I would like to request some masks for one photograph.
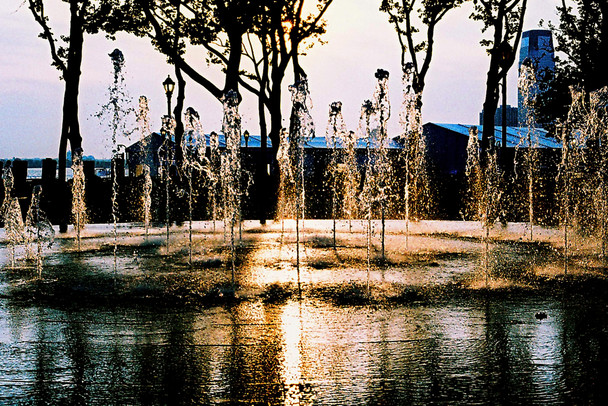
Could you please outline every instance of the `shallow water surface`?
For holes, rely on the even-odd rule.
[[[336,306],[315,298],[269,305],[256,300],[225,307],[211,307],[198,310],[65,308],[58,309],[9,305],[3,298],[0,302],[0,403],[5,404],[247,404],[501,404],[603,404],[608,398],[608,390],[602,377],[608,375],[608,321],[606,302],[561,298],[502,297],[453,300],[444,303],[391,306]],[[534,315],[543,311],[548,317],[540,320]]]

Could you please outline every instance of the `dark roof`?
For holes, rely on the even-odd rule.
[[[305,142],[304,148],[315,148],[320,149],[329,148],[324,136],[318,136]],[[261,148],[261,137],[258,135],[250,135],[247,144],[248,148]],[[401,148],[400,144],[394,140],[389,139],[388,144],[388,148],[391,149]],[[220,148],[226,148],[226,143],[224,134],[220,133],[218,136]],[[361,149],[366,149],[366,139],[358,139],[357,142],[356,148]],[[160,134],[155,132],[146,137],[149,141],[153,137],[162,137]],[[205,134],[206,145],[209,146],[210,142],[210,138],[209,134]],[[245,139],[242,135],[241,138],[241,147],[246,147]],[[128,149],[132,149],[142,141],[138,141],[128,147]],[[267,147],[271,148],[272,144],[269,137],[267,140]],[[338,141],[338,147],[342,148],[342,143]]]
[[[547,136],[548,132],[546,130],[538,128],[518,127],[507,127],[507,148],[514,148],[518,146],[524,148],[528,146],[527,139],[527,133],[530,129],[532,136],[537,139],[539,148],[551,148],[560,149],[561,145],[556,139]],[[470,127],[477,127],[479,140],[480,138],[481,141],[483,126],[479,125],[451,124],[443,123],[428,123],[424,125],[430,124],[464,135],[468,137]],[[502,126],[495,126],[494,136],[497,141],[502,140]]]

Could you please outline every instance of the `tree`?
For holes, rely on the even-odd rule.
[[[281,104],[283,88],[283,82],[291,62],[293,68],[294,80],[298,82],[306,78],[305,72],[299,61],[299,56],[305,55],[305,50],[313,46],[325,32],[325,23],[322,17],[334,0],[324,0],[318,1],[316,12],[304,15],[305,0],[266,0],[259,14],[253,29],[247,36],[243,49],[244,56],[250,63],[250,69],[245,71],[241,78],[242,86],[258,97],[260,128],[263,147],[267,136],[271,138],[273,149],[273,156],[275,156],[280,140],[280,135],[282,128],[282,119]],[[270,117],[270,131],[268,131],[266,120],[266,111]]]
[[[491,39],[485,39],[480,42],[482,46],[487,47],[487,51],[490,57],[490,63],[487,75],[486,90],[483,108],[483,127],[480,158],[481,164],[485,169],[488,154],[494,149],[494,128],[495,124],[494,117],[498,105],[500,80],[505,77],[515,60],[515,54],[514,50],[518,48],[520,42],[527,3],[527,0],[473,0],[474,6],[474,11],[470,18],[480,21],[484,24],[482,32],[492,29],[493,31]]]
[[[111,35],[118,16],[114,11],[118,0],[62,0],[70,7],[70,21],[69,34],[57,37],[53,32],[49,23],[49,19],[45,12],[45,0],[27,0],[29,8],[35,20],[43,29],[39,36],[48,42],[50,49],[52,63],[61,73],[61,78],[65,83],[62,118],[62,127],[60,139],[58,158],[58,177],[60,182],[65,182],[66,168],[66,156],[68,140],[72,151],[82,150],[82,137],[80,131],[78,113],[78,99],[84,41],[84,34],[94,34],[104,30]]]
[[[258,2],[251,0],[131,0],[123,7],[123,14],[133,16],[121,29],[138,35],[150,38],[155,47],[167,57],[168,62],[174,65],[177,79],[177,101],[174,111],[175,121],[176,160],[181,161],[181,138],[183,134],[183,124],[181,118],[185,93],[185,74],[208,91],[221,103],[225,94],[232,90],[239,94],[239,83],[242,39],[253,23],[253,17],[259,8]],[[187,43],[204,47],[210,53],[207,63],[217,63],[220,55],[226,61],[224,71],[224,84],[217,84],[210,80],[206,74],[195,68],[185,59]]]
[[[608,52],[608,2],[601,0],[562,0],[561,5],[557,7],[559,18],[559,27],[549,22],[549,26],[556,36],[557,42],[556,50],[564,54],[565,58],[556,57],[556,69],[540,87],[545,97],[539,99],[536,108],[540,122],[549,123],[548,129],[554,133],[556,122],[565,120],[572,102],[570,88],[575,86],[585,90],[587,94],[608,85],[608,59],[604,57]]]
[[[389,22],[395,26],[401,50],[401,65],[404,72],[409,58],[412,68],[413,79],[412,84],[413,89],[416,94],[422,94],[425,86],[425,79],[431,63],[434,47],[434,37],[437,25],[449,11],[461,5],[464,0],[382,0],[380,10],[389,14]],[[426,34],[424,39],[418,42],[416,41],[417,35],[421,30],[415,26],[415,17],[426,27]],[[420,109],[423,102],[420,98],[419,103]]]
[[[243,46],[243,55],[248,63],[246,69],[241,72],[240,82],[242,87],[257,96],[261,139],[261,160],[258,167],[260,192],[264,198],[260,199],[260,212],[263,222],[267,208],[276,202],[277,194],[268,190],[269,180],[266,175],[267,157],[266,148],[268,136],[272,142],[272,157],[276,157],[280,143],[280,138],[283,127],[281,105],[283,90],[283,82],[290,64],[293,68],[294,78],[296,84],[307,77],[298,56],[305,55],[305,51],[314,45],[326,31],[323,16],[334,0],[321,0],[317,2],[315,11],[305,15],[306,0],[266,0],[260,2],[261,6],[255,19],[253,29],[247,33]],[[274,165],[271,173],[274,177],[273,185],[278,185],[278,168]],[[220,63],[227,64],[228,60],[220,55],[216,55]],[[268,130],[267,113],[270,120],[270,130]],[[267,201],[263,201],[267,196],[272,197]]]
[[[558,44],[556,50],[565,53],[567,58],[563,63],[563,74],[569,75],[588,92],[600,89],[608,84],[608,60],[606,56],[608,52],[608,2],[604,0],[561,0],[561,5],[557,9],[560,20],[559,28],[555,30]],[[577,11],[573,11],[573,4]]]
[[[123,29],[139,36],[146,36],[150,38],[157,49],[167,57],[169,62],[176,65],[181,71],[212,94],[220,102],[225,94],[230,90],[239,91],[240,64],[242,54],[241,49],[244,34],[251,28],[255,12],[259,9],[258,2],[250,0],[131,0],[123,12],[134,17]],[[202,45],[210,54],[207,63],[216,63],[220,57],[225,63],[224,84],[216,84],[185,60],[186,40],[192,45]]]

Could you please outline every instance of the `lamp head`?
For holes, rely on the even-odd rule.
[[[175,82],[171,79],[169,74],[163,83],[163,87],[165,92],[169,97],[173,92],[175,87]]]

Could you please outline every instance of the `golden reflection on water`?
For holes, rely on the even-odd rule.
[[[290,302],[283,307],[281,315],[281,323],[283,358],[283,362],[281,366],[281,375],[285,384],[293,384],[300,383],[302,376],[302,361],[301,357],[302,351],[302,323],[301,304],[297,302]]]

